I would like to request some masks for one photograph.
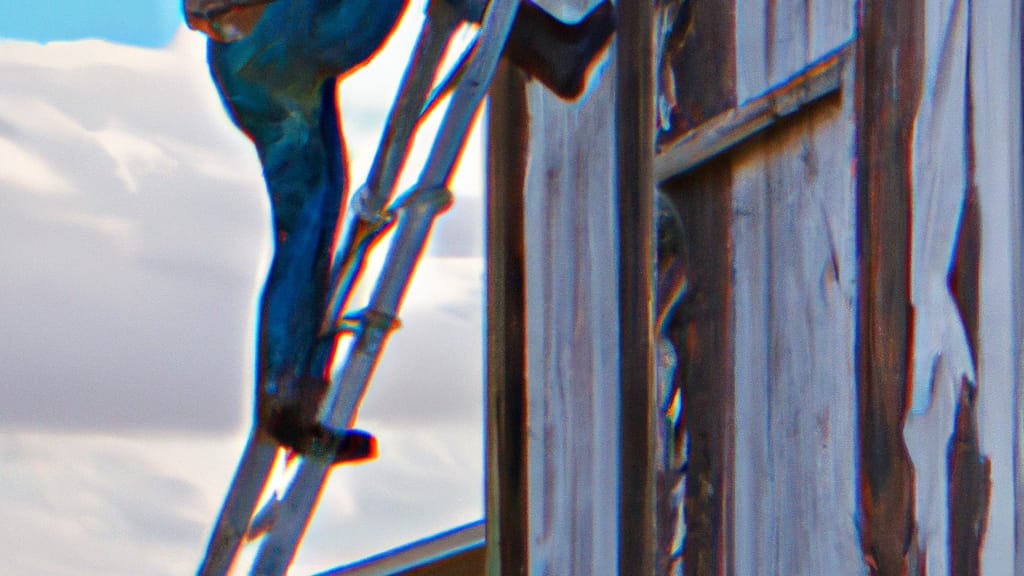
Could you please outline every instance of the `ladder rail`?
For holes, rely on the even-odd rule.
[[[415,133],[424,117],[420,114],[451,40],[461,23],[447,0],[432,0],[427,7],[427,18],[404,74],[400,89],[390,112],[366,183],[357,190],[352,201],[351,222],[332,261],[330,291],[321,333],[327,334],[337,329],[354,286],[360,277],[367,254],[387,226],[388,216],[381,211],[392,197],[402,168],[407,160]]]
[[[388,118],[371,174],[377,174],[370,184],[386,202],[393,193],[398,174],[408,155],[411,141],[421,120],[419,115],[450,42],[460,24],[446,0],[432,0],[427,10],[427,17]],[[197,573],[201,576],[222,576],[228,573],[244,541],[249,537],[253,518],[257,516],[276,516],[272,508],[278,505],[278,500],[270,500],[260,512],[253,513],[270,478],[279,450],[277,442],[261,433],[255,424],[250,434]],[[335,255],[332,264],[332,290],[326,317],[331,319],[331,326],[341,316],[348,297],[362,270],[363,262],[376,237],[349,237]],[[360,218],[350,229],[354,230],[366,218]],[[384,231],[378,227],[373,233],[378,235]]]
[[[463,81],[455,91],[418,184],[390,212],[398,217],[398,226],[384,266],[360,328],[353,337],[339,378],[333,378],[321,410],[321,422],[333,430],[350,428],[389,333],[393,328],[404,296],[436,217],[448,207],[451,201],[448,185],[473,120],[489,87],[518,8],[518,0],[493,0],[488,6],[481,29],[479,46],[470,63]],[[329,470],[329,463],[312,458],[304,458],[291,485],[282,500],[283,506],[275,523],[261,544],[253,572],[261,576],[276,576],[284,574],[290,564],[320,495],[322,484]]]
[[[278,452],[277,444],[254,429],[249,437],[231,486],[215,525],[214,531],[210,538],[206,553],[197,574],[201,576],[225,575],[230,568],[247,533],[254,510],[264,490]]]
[[[377,239],[394,223],[397,228],[367,310],[362,311],[341,370],[332,379],[320,411],[320,421],[332,429],[343,430],[353,426],[357,410],[399,311],[407,289],[437,216],[448,208],[452,200],[448,185],[472,123],[489,86],[516,13],[519,0],[493,0],[487,8],[477,41],[472,45],[467,71],[455,91],[429,157],[416,186],[385,211],[381,211],[392,196],[442,60],[461,21],[446,0],[430,0],[426,19],[385,128],[369,179],[353,199],[352,221],[333,259],[330,296],[322,332],[337,332],[343,325],[344,311],[350,294],[363,269],[365,258]],[[251,535],[254,511],[270,477],[279,451],[277,444],[254,426],[198,572],[201,576],[219,576],[229,572],[243,541]],[[286,573],[318,502],[331,462],[315,457],[302,457],[282,498],[274,498],[254,516],[272,518],[257,551],[251,573],[277,575]]]

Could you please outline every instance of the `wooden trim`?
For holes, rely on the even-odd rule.
[[[656,134],[659,145],[675,141],[683,134],[716,116],[736,106],[736,0],[716,0],[695,2],[691,0],[690,15],[691,23],[681,48],[670,58],[676,90],[677,104],[671,116],[669,129]]]
[[[949,490],[948,495],[949,547],[949,564],[952,575],[976,576],[981,574],[982,544],[987,522],[991,492],[991,461],[981,451],[978,423],[978,402],[977,387],[981,382],[973,383],[962,381],[956,410],[955,425],[948,452]],[[960,316],[964,326],[970,348],[973,365],[979,368],[980,335],[981,241],[981,217],[975,171],[974,132],[971,95],[970,68],[968,68],[967,96],[968,100],[967,115],[968,188],[964,202],[955,254],[955,263],[950,282]]]
[[[651,2],[618,2],[618,38],[616,44],[616,84],[615,125],[617,144],[616,187],[618,192],[619,262],[620,367],[621,403],[619,573],[641,576],[653,575],[655,571],[656,527],[656,443],[655,400],[653,280],[654,256],[654,178],[653,165],[655,137],[653,15]]]
[[[684,391],[684,411],[689,443],[685,501],[686,531],[684,573],[690,576],[731,574],[734,554],[734,507],[733,480],[735,471],[734,452],[736,429],[734,419],[735,391],[732,273],[732,166],[730,158],[720,158],[668,182],[663,189],[677,206],[683,222],[687,249],[692,256],[689,261],[690,294],[677,311],[672,327],[672,339],[679,353],[679,369],[676,375]]]
[[[913,468],[903,436],[909,398],[909,359],[912,319],[909,285],[911,202],[910,150],[913,120],[921,97],[923,41],[923,0],[862,0],[857,45],[856,107],[858,120],[857,167],[859,274],[859,318],[857,332],[857,357],[861,495],[861,543],[864,557],[873,574],[894,575],[906,574],[914,529],[914,499]]]
[[[486,297],[487,319],[486,515],[487,519],[487,573],[493,576],[513,576],[526,574],[528,570],[528,510],[526,338],[524,197],[529,131],[526,86],[526,78],[503,57],[492,84],[488,109],[487,263]]]
[[[758,134],[841,89],[843,69],[853,50],[852,44],[846,44],[806,67],[801,73],[772,88],[764,94],[748,101],[740,107],[727,110],[704,122],[683,136],[657,155],[654,168],[656,181],[661,182],[689,171],[733,149]]]
[[[353,564],[340,567],[321,573],[316,576],[376,576],[382,574],[398,576],[477,576],[485,573],[485,526],[482,520],[384,552]]]

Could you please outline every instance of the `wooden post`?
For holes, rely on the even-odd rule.
[[[861,536],[864,557],[874,574],[903,574],[908,565],[907,555],[913,534],[913,470],[902,433],[907,411],[911,313],[909,298],[910,217],[911,201],[909,157],[911,128],[921,91],[922,0],[866,0],[861,4],[857,56],[857,116],[858,120],[857,171],[860,269],[857,374],[859,392]]]
[[[656,517],[655,443],[657,402],[654,363],[654,300],[653,296],[654,244],[654,83],[653,22],[652,1],[627,2],[618,3],[617,73],[615,100],[616,180],[619,233],[619,341],[621,425],[619,531],[619,574],[651,575],[655,574]]]
[[[525,325],[525,260],[523,195],[525,186],[528,136],[525,77],[504,59],[500,64],[491,91],[488,116],[487,269],[487,409],[486,500],[488,571],[489,576],[516,576],[526,574],[529,555],[528,531],[527,452]]]

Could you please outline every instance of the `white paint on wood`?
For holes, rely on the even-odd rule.
[[[807,65],[851,39],[854,33],[855,0],[736,0],[736,38],[737,101],[742,103],[765,92],[770,88],[797,74]]]
[[[767,220],[769,202],[763,168],[768,159],[767,151],[755,146],[745,158],[738,159],[733,178],[734,307],[735,377],[735,428],[736,496],[734,506],[735,528],[735,574],[773,573],[768,568],[778,565],[778,552],[774,537],[777,515],[770,474],[773,455],[769,382],[773,380],[770,368],[769,295],[770,247]]]
[[[914,308],[911,409],[904,428],[904,438],[914,467],[915,509],[918,549],[925,553],[924,568],[930,575],[949,573],[949,486],[948,445],[953,434],[957,400],[964,377],[974,383],[975,371],[964,324],[947,279],[952,266],[968,183],[967,174],[967,0],[927,0],[925,4],[924,37],[924,85],[913,127],[911,167],[912,200],[911,247],[911,303]]]
[[[1021,1],[971,1],[971,82],[973,106],[976,183],[980,202],[982,231],[980,349],[978,402],[981,449],[992,460],[992,489],[987,529],[982,550],[982,568],[985,575],[1024,574],[1024,542],[1015,544],[1015,538],[1024,539],[1024,488],[1021,483],[1021,460],[1021,337],[1024,333],[1022,291],[1022,262],[1021,141]]]
[[[528,406],[529,558],[530,573],[540,575],[584,574],[609,575],[618,572],[619,387],[618,370],[618,246],[614,181],[614,66],[609,55],[614,53],[614,45],[603,57],[605,64],[593,71],[591,91],[575,104],[562,102],[535,83],[528,90],[531,140],[525,202]],[[555,14],[576,18],[597,2],[542,2]]]
[[[923,415],[939,394],[946,396],[941,400],[955,403],[962,375],[974,382],[975,372],[964,326],[947,280],[952,266],[967,185],[966,78],[967,42],[967,0],[928,0],[925,10],[925,84],[913,130],[911,167],[912,179],[911,298],[914,312],[913,373],[912,414]],[[945,437],[953,430],[950,426],[941,428]]]
[[[733,201],[735,373],[736,471],[735,485],[734,574],[865,574],[856,527],[857,506],[856,391],[854,372],[854,337],[857,265],[854,180],[851,168],[854,146],[852,90],[846,88],[840,104],[822,105],[740,152],[735,159]],[[852,87],[852,66],[845,71],[845,84]]]
[[[736,34],[735,38],[736,56],[736,81],[737,101],[742,103],[768,89],[771,84],[768,78],[767,51],[769,30],[766,19],[768,12],[768,0],[736,0]]]

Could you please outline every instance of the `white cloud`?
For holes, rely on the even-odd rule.
[[[71,184],[57,172],[45,158],[33,152],[23,149],[13,142],[4,138],[0,137],[0,179],[16,189],[26,189],[33,192],[48,194],[58,194],[70,192]]]
[[[109,128],[94,132],[96,138],[105,151],[113,157],[116,163],[116,169],[115,173],[125,184],[130,191],[138,192],[137,173],[166,173],[178,166],[178,162],[160,147],[149,140],[125,130]]]
[[[179,574],[193,571],[240,452],[251,409],[253,350],[252,313],[269,252],[267,200],[254,152],[224,113],[206,68],[202,37],[184,30],[162,51],[127,47],[96,41],[48,44],[0,41],[0,221],[0,393],[0,506],[8,520],[0,531],[0,555],[13,573],[78,574]],[[380,437],[381,458],[369,464],[335,471],[299,559],[300,569],[322,569],[479,517],[482,502],[481,195],[483,179],[478,137],[468,148],[455,184],[456,206],[442,218],[406,302],[402,328],[394,334],[362,409],[360,424]],[[355,185],[367,169],[412,39],[400,36],[394,50],[344,83],[343,114]],[[422,141],[411,163],[421,162],[429,148]],[[412,167],[402,182],[408,188],[418,171]],[[415,21],[404,24],[404,35],[415,34]]]

